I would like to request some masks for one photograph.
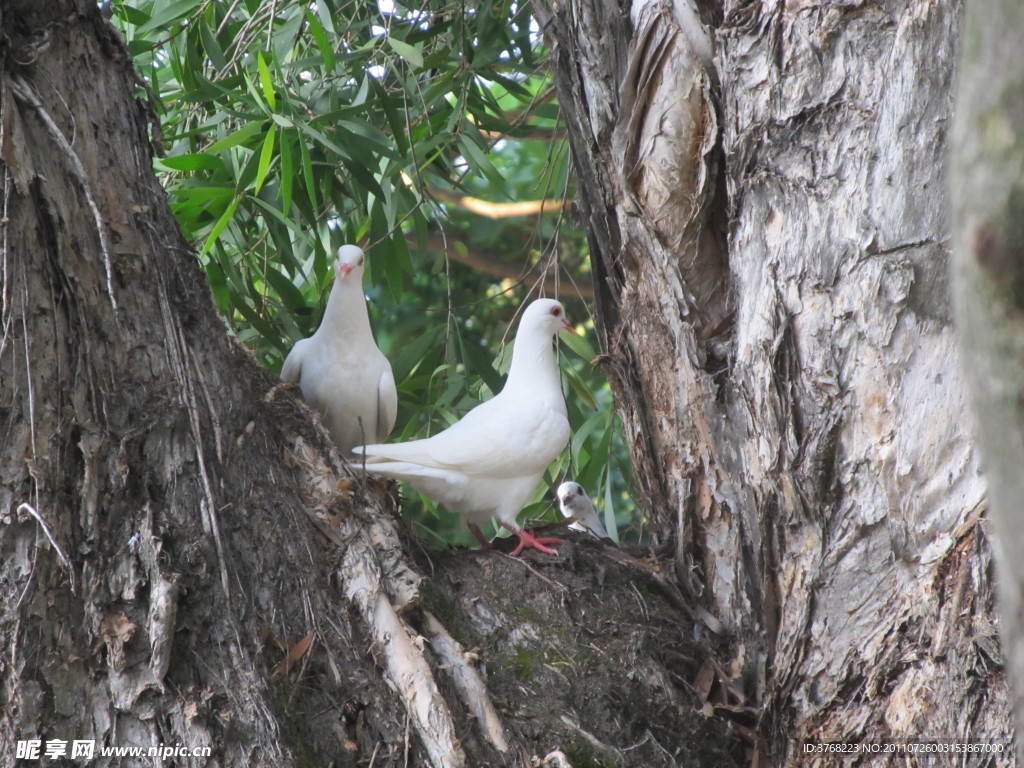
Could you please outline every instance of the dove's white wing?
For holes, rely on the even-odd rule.
[[[299,383],[301,376],[301,371],[304,352],[311,339],[302,339],[296,343],[287,356],[281,370],[281,379],[286,383]]]
[[[378,385],[378,402],[375,440],[380,441],[385,440],[394,428],[397,414],[397,391],[392,369],[389,363],[385,359],[384,369],[380,377]]]
[[[449,428],[430,438],[403,443],[364,446],[366,455],[439,469],[450,469],[470,476],[515,477],[542,472],[567,444],[570,430],[566,416],[554,407],[517,408],[499,396],[476,407]]]

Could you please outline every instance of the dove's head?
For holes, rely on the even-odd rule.
[[[354,245],[347,244],[340,247],[337,252],[337,257],[335,263],[335,269],[336,279],[346,278],[350,274],[355,272],[360,278],[363,272],[365,257],[363,250]]]
[[[562,483],[558,488],[556,494],[559,501],[563,506],[571,506],[573,502],[586,497],[585,491],[580,484],[571,481]]]
[[[552,335],[559,331],[564,330],[575,333],[574,329],[567,319],[564,308],[558,301],[550,299],[537,299],[528,306],[523,315],[521,322],[521,327],[533,327],[549,331]]]

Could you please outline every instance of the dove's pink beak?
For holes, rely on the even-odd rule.
[[[352,272],[353,268],[352,264],[344,263],[340,263],[339,265],[342,276],[347,276]]]
[[[563,318],[562,323],[564,329],[571,333],[575,335],[576,331],[566,318]]]

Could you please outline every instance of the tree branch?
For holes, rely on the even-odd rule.
[[[446,238],[439,233],[432,233],[427,238],[426,249],[443,253],[453,260],[489,275],[521,282],[525,282],[540,265],[524,267],[502,259],[484,254],[472,248],[462,240],[450,237]],[[591,299],[595,296],[590,278],[579,280],[557,280],[555,275],[548,272],[541,277],[545,294],[552,295],[571,293],[583,299]],[[466,247],[465,254],[450,246],[457,241]],[[412,249],[416,249],[420,246],[415,238],[409,238],[407,242]]]
[[[567,139],[568,135],[564,128],[547,127],[539,126],[530,126],[528,132],[521,134],[517,134],[510,132],[504,132],[481,129],[481,133],[489,142],[493,143],[500,140],[516,140],[520,141],[529,140],[560,140]]]
[[[493,219],[532,215],[568,209],[573,201],[552,199],[548,199],[507,203],[495,203],[468,196],[461,196],[447,191],[432,187],[429,192],[434,198],[442,202],[457,205],[478,215]]]

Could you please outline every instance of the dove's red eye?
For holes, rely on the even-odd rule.
[[[560,316],[562,310],[558,307],[556,307],[551,310],[552,314],[556,317]]]

